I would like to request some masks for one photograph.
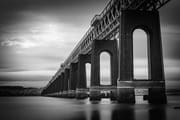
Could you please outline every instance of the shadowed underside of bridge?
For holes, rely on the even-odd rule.
[[[90,97],[90,100],[99,100],[104,97],[108,97],[112,100],[116,100],[121,103],[135,103],[135,89],[147,89],[149,94],[144,95],[144,99],[148,100],[149,103],[166,103],[165,85],[164,70],[162,53],[162,49],[161,36],[159,14],[158,9],[164,5],[170,0],[111,0],[105,8],[101,14],[97,15],[92,19],[90,28],[77,45],[69,56],[61,66],[60,68],[48,84],[42,91],[42,95],[63,97],[74,98],[80,99]],[[144,80],[138,80],[134,78],[133,53],[133,33],[136,29],[140,29],[144,30],[147,34],[148,38],[148,67],[149,75],[148,79]],[[100,54],[105,51],[110,54],[110,60],[111,80],[110,85],[100,85]],[[91,63],[91,74],[90,87],[87,87],[86,72],[86,63]]]

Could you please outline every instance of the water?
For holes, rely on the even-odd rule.
[[[88,100],[64,99],[60,98],[42,97],[1,97],[0,100],[0,120],[180,120],[180,96],[169,96],[168,98],[168,102],[170,102],[166,105],[158,105],[138,104],[134,105],[126,104],[122,104],[112,103],[108,100],[103,100],[102,102],[98,103],[92,103]]]

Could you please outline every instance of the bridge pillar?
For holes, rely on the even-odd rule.
[[[91,63],[91,55],[88,54],[84,55],[80,54],[78,58],[78,79],[76,93],[76,98],[79,99],[87,98],[88,96],[88,91],[86,77],[86,63]]]
[[[70,71],[67,67],[64,72],[64,80],[63,89],[64,87],[63,92],[63,97],[68,97],[68,89],[69,85],[68,87],[69,79],[69,75]]]
[[[59,84],[58,83],[58,78],[56,78],[54,82],[54,88],[53,95],[56,96],[57,96],[59,91],[58,88]]]
[[[59,97],[60,89],[60,83],[61,79],[59,75],[57,78],[57,94]]]
[[[71,63],[70,68],[70,72],[69,87],[69,93],[68,93],[70,98],[74,98],[76,93],[76,89],[78,77],[77,73],[78,75],[78,63]]]
[[[62,74],[60,74],[57,79],[58,79],[58,84],[57,82],[58,86],[58,96],[60,97],[62,93],[63,89],[62,86],[63,88],[62,84],[63,80],[62,79]]]
[[[116,90],[118,74],[118,58],[117,45],[117,41],[115,40],[94,40],[92,44],[92,51],[91,60],[92,64],[91,75],[91,81],[90,96],[90,100],[100,100],[101,98],[101,91],[106,90],[110,91],[109,90],[109,87],[113,88],[115,88],[110,90],[111,95],[111,99],[116,99]],[[110,55],[111,74],[111,85],[109,86],[104,86],[100,85],[100,54],[105,51],[108,52]]]
[[[56,91],[56,85],[54,80],[50,85],[49,88],[48,96],[49,94],[49,96],[53,96]]]
[[[60,97],[63,97],[64,84],[64,73],[61,73],[60,78],[61,78],[60,81]]]
[[[160,24],[159,15],[158,11],[143,11],[127,10],[123,10],[121,16],[121,18],[120,23],[121,21],[120,30],[120,43],[119,41],[120,49],[120,56],[119,54],[120,59],[118,88],[118,101],[120,102],[127,103],[135,103],[135,95],[134,90],[136,81],[134,80],[133,71],[133,31],[136,29],[142,29],[147,33],[148,39],[148,44],[149,72],[150,76],[149,81],[154,82],[165,83],[164,75],[163,65],[162,48],[161,37]],[[163,88],[162,86],[155,88],[150,88],[150,85],[149,88],[149,102],[152,103],[166,103],[165,86],[165,84],[164,84]],[[129,87],[120,85],[123,83],[127,83]],[[141,86],[143,87],[143,83]]]

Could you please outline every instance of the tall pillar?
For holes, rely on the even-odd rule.
[[[136,87],[133,74],[133,31],[136,29],[142,29],[147,33],[148,37],[148,50],[150,78],[149,78],[152,84],[154,80],[155,82],[159,81],[159,84],[164,83],[164,78],[163,61],[162,52],[161,35],[159,19],[159,15],[158,11],[147,11],[127,10],[123,10],[121,14],[120,35],[120,55],[119,53],[120,60],[119,71],[118,92],[118,100],[119,102],[128,103],[135,103],[135,97],[134,88]],[[165,91],[165,84],[164,87],[153,88],[149,88],[149,102],[152,103],[158,102],[164,103],[166,102]],[[128,86],[129,87],[120,85],[123,84],[127,84]]]
[[[78,74],[77,76],[78,70],[78,63],[71,63],[70,67],[70,71],[69,86],[69,97],[73,98],[74,96],[75,98],[75,91],[77,86]]]
[[[57,77],[58,83],[57,81],[58,87],[57,85],[58,89],[58,96],[60,96],[61,92],[61,75],[58,75],[58,79]]]
[[[61,77],[60,86],[60,97],[63,97],[64,85],[64,73],[61,73]]]
[[[54,82],[54,96],[57,96],[58,92],[58,77],[57,77]]]
[[[81,99],[88,97],[87,81],[86,80],[86,63],[91,63],[91,56],[88,54],[84,55],[80,54],[78,58],[78,79],[76,93],[76,98]]]
[[[64,97],[67,97],[68,96],[68,92],[69,86],[68,87],[69,80],[69,76],[70,70],[66,68],[64,72],[64,82],[63,86],[64,84],[63,89],[64,87],[63,91]]]
[[[105,51],[109,53],[110,55],[111,73],[111,85],[109,86],[113,87],[113,85],[115,89],[111,91],[111,95],[113,99],[115,98],[116,94],[116,90],[118,74],[118,63],[117,41],[115,40],[94,40],[92,46],[92,55],[91,60],[92,64],[91,75],[91,82],[90,95],[90,99],[93,100],[100,100],[101,98],[101,86],[103,85],[100,85],[100,54]],[[108,86],[102,86],[106,89],[109,89]]]
[[[56,91],[56,85],[54,80],[49,86],[49,90],[48,94],[49,96],[53,96]]]
[[[59,97],[60,92],[60,88],[61,80],[61,76],[59,75],[57,79],[57,91]]]

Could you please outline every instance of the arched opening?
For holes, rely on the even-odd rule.
[[[148,80],[150,78],[149,71],[149,66],[148,49],[148,42],[149,42],[147,34],[144,30],[140,29],[136,29],[133,33],[133,58],[134,76],[134,80]],[[148,89],[136,88],[135,90],[136,98],[135,96],[136,102],[136,103],[141,104],[148,103],[148,101],[146,100],[144,100],[144,96],[147,95],[148,95]]]
[[[111,85],[111,70],[110,57],[109,53],[105,52],[102,52],[100,55],[100,85]]]
[[[136,79],[141,80],[141,79],[146,80],[148,80],[150,78],[149,71],[149,67],[148,50],[148,42],[149,42],[147,34],[144,30],[140,29],[136,29],[133,33],[133,57],[134,77],[135,81]]]
[[[86,63],[86,82],[87,88],[90,88],[90,81],[91,77],[90,79],[91,75],[91,64],[90,63]]]

